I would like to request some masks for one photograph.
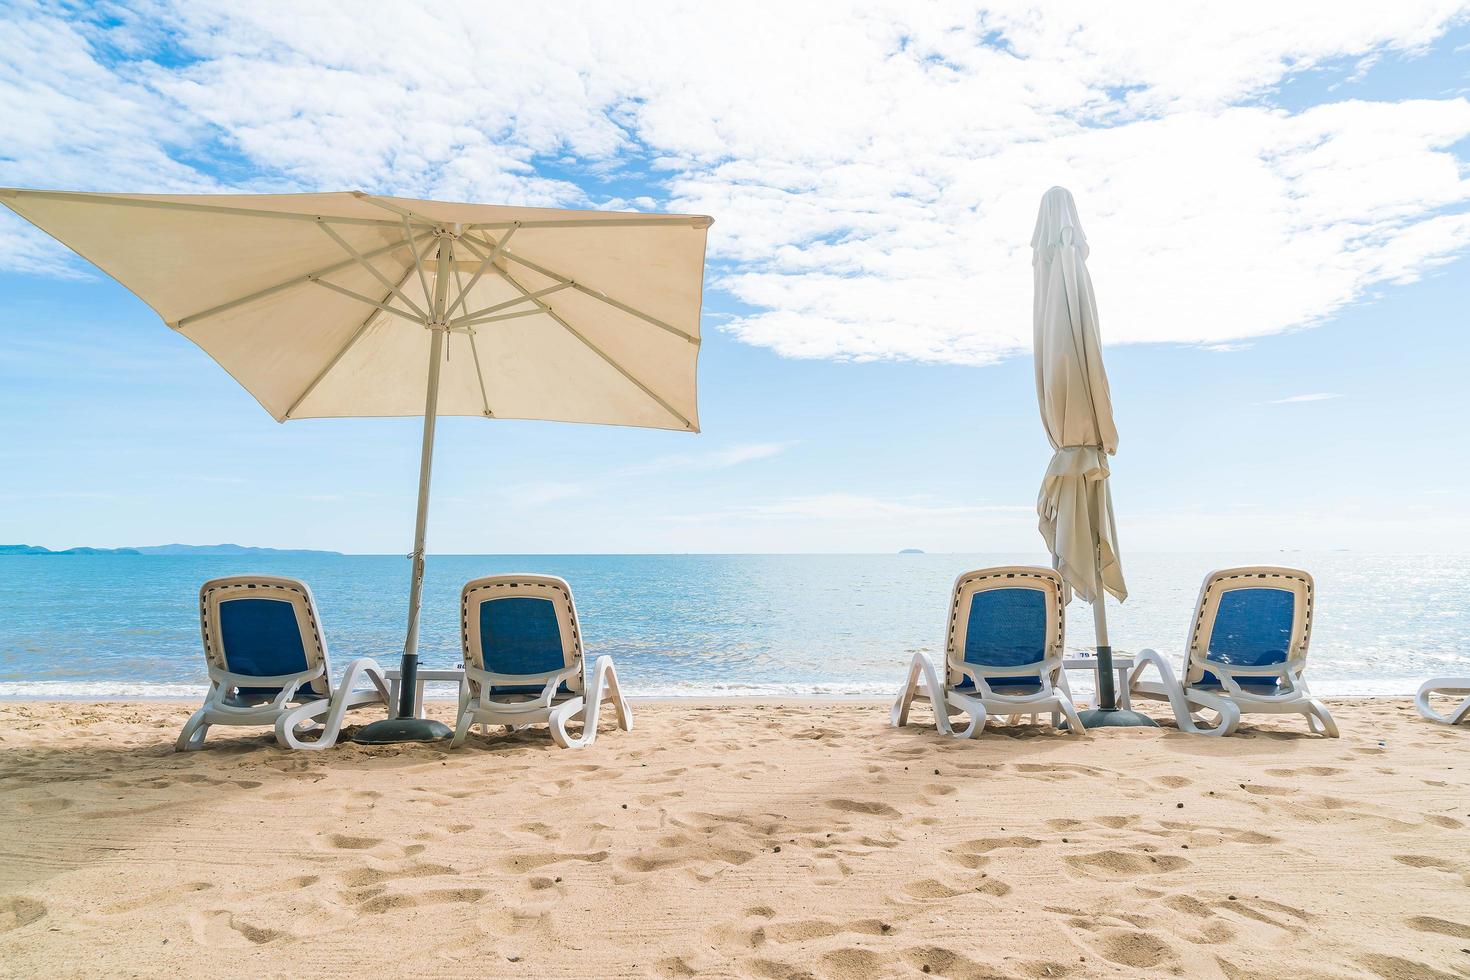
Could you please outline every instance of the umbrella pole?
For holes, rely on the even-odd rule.
[[[434,301],[435,321],[431,326],[431,339],[427,378],[416,519],[406,636],[400,668],[400,698],[396,716],[364,726],[354,737],[354,741],[367,744],[379,744],[413,741],[430,741],[448,738],[452,733],[444,723],[417,717],[418,638],[425,564],[426,532],[437,409],[445,334],[444,325],[452,246],[450,237],[441,237],[437,264]]]
[[[1096,578],[1098,593],[1092,606],[1096,637],[1096,654],[1098,662],[1098,685],[1099,705],[1104,710],[1114,710],[1117,706],[1112,651],[1108,635],[1105,606],[1106,590],[1101,587],[1102,578],[1100,564],[1096,569]]]
[[[1157,723],[1147,716],[1137,712],[1118,708],[1114,667],[1106,620],[1105,601],[1107,592],[1103,585],[1100,544],[1096,544],[1094,550],[1094,563],[1096,596],[1092,604],[1096,635],[1098,708],[1079,713],[1084,729],[1103,727],[1157,727]]]

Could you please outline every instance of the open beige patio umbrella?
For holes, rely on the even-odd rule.
[[[117,195],[0,188],[0,202],[95,264],[153,308],[167,324],[202,348],[279,422],[314,417],[423,416],[423,438],[403,669],[403,722],[385,734],[416,738],[439,733],[411,721],[435,419],[441,415],[589,422],[698,432],[696,380],[705,243],[711,217],[545,209],[433,202],[350,193],[287,195]]]
[[[1071,590],[1092,604],[1097,636],[1099,711],[1082,714],[1085,727],[1153,724],[1144,716],[1117,710],[1104,595],[1126,599],[1110,490],[1108,457],[1116,452],[1118,441],[1107,378],[1103,366],[1095,296],[1086,264],[1089,251],[1071,192],[1054,186],[1043,196],[1032,241],[1034,282],[1033,324],[1036,383],[1041,417],[1054,453],[1043,480],[1038,499],[1039,526],[1056,567]]]

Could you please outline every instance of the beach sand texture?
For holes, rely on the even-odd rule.
[[[287,753],[253,730],[217,729],[204,752],[173,754],[171,741],[190,709],[181,703],[0,704],[0,972],[7,976],[186,975],[200,976],[435,975],[471,976],[1010,977],[1470,977],[1470,734],[1422,722],[1405,699],[1333,703],[1343,739],[1308,738],[1299,719],[1269,719],[1228,740],[1193,737],[1172,730],[1112,731],[1081,740],[1026,727],[962,743],[918,725],[895,732],[879,703],[639,703],[633,733],[606,730],[589,750],[558,751],[543,731],[472,738],[466,748],[341,746],[325,753]]]

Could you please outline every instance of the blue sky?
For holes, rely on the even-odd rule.
[[[1029,236],[1039,195],[1054,182],[1073,188],[1088,232],[1121,442],[1113,485],[1124,550],[1463,551],[1470,547],[1460,389],[1470,347],[1470,27],[1464,6],[1437,4],[1333,15],[1305,3],[1268,25],[1208,6],[1167,18],[1077,24],[1012,9],[869,7],[842,19],[804,11],[785,41],[682,5],[635,24],[582,10],[583,31],[568,39],[532,14],[480,35],[476,24],[413,26],[444,45],[440,66],[505,63],[508,80],[445,86],[399,49],[405,25],[360,23],[344,8],[301,19],[268,4],[247,15],[205,5],[96,10],[20,3],[0,16],[0,132],[0,184],[106,190],[364,190],[491,202],[682,210],[714,214],[700,371],[701,434],[465,419],[441,422],[429,543],[437,552],[978,551],[1042,552],[1033,506],[1049,450],[1037,416],[1029,350]],[[66,546],[225,542],[380,553],[408,550],[420,435],[417,420],[307,420],[278,425],[208,359],[124,290],[9,218],[0,230],[0,541]]]

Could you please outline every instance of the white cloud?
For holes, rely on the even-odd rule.
[[[635,477],[667,472],[720,470],[750,462],[771,458],[783,453],[797,443],[789,441],[738,444],[714,450],[696,453],[671,454],[621,468],[614,475],[620,477]]]
[[[1374,65],[1423,51],[1470,10],[1464,3],[1417,0],[1388,4],[1293,3],[1251,8],[1210,3],[1079,6],[891,2],[850,7],[791,4],[530,7],[484,12],[385,4],[366,16],[356,4],[161,4],[105,22],[21,4],[0,25],[0,127],[8,136],[0,183],[118,189],[367,189],[424,196],[593,207],[652,206],[646,192],[663,192],[668,207],[713,213],[711,280],[751,308],[721,328],[789,356],[986,363],[1029,346],[1029,236],[1040,192],[1062,182],[1079,196],[1108,342],[1187,342],[1220,348],[1323,320],[1380,284],[1409,282],[1470,246],[1470,179],[1452,147],[1470,135],[1470,100],[1338,101],[1291,112],[1274,106],[1275,87],[1306,72],[1338,73],[1361,93]],[[0,227],[0,265],[32,271],[56,266],[59,249],[10,220]]]
[[[1342,397],[1339,393],[1319,392],[1315,393],[1298,394],[1268,401],[1262,404],[1290,404],[1316,402],[1336,399]]]
[[[793,446],[795,442],[762,442],[741,444],[697,453],[671,454],[616,468],[583,481],[548,481],[515,485],[505,488],[505,496],[518,504],[536,506],[584,497],[605,490],[607,486],[660,474],[700,473],[727,469],[747,463],[775,457]]]
[[[690,514],[674,516],[672,520],[691,523],[711,521],[722,524],[742,520],[765,522],[787,521],[823,521],[844,522],[878,520],[946,519],[992,515],[1009,522],[1018,514],[1024,514],[1034,523],[1035,507],[1025,505],[959,505],[939,503],[922,498],[885,498],[846,493],[828,493],[799,496],[727,508],[711,514]]]

